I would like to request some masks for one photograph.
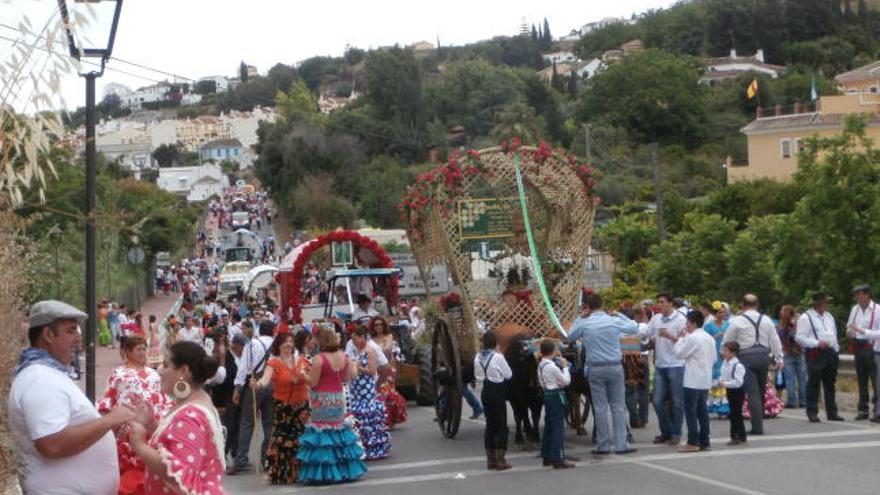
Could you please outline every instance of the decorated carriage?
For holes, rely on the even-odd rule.
[[[596,183],[592,169],[542,143],[537,147],[523,146],[515,139],[498,147],[452,156],[446,164],[418,177],[399,206],[418,267],[426,286],[433,265],[446,264],[458,292],[443,295],[428,319],[431,336],[431,373],[437,420],[443,434],[450,439],[458,433],[461,417],[463,387],[473,379],[473,361],[482,331],[494,330],[502,341],[506,337],[525,334],[534,338],[565,336],[565,325],[576,316],[580,290],[583,285],[597,198],[592,194]]]

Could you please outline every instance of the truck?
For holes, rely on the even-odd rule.
[[[249,212],[245,211],[237,211],[232,213],[231,222],[232,231],[236,231],[242,229],[250,230],[251,226],[250,216]]]
[[[241,288],[248,272],[251,268],[251,263],[248,261],[235,261],[224,264],[219,276],[219,282],[217,294],[219,299],[226,301],[239,297]]]

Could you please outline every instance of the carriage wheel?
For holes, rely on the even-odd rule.
[[[461,419],[462,401],[462,376],[461,363],[457,345],[451,331],[451,326],[445,319],[438,319],[435,325],[432,341],[431,370],[435,394],[435,412],[441,431],[446,438],[454,438],[458,431]]]

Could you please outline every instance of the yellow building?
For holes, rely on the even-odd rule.
[[[231,128],[231,122],[222,116],[221,117],[209,116],[200,116],[195,118],[178,121],[176,132],[177,136],[177,142],[181,144],[187,151],[193,152],[197,152],[202,145],[208,142],[218,139],[228,139],[232,137]]]
[[[838,89],[845,94],[857,94],[861,93],[876,94],[880,91],[880,60],[867,65],[839,75],[835,77],[835,81],[838,85]]]
[[[794,113],[784,114],[777,108],[772,115],[762,115],[741,130],[747,136],[748,146],[748,163],[743,166],[729,166],[728,171],[728,180],[732,182],[765,178],[788,181],[797,170],[798,164],[798,155],[804,147],[807,139],[815,136],[826,137],[839,134],[848,115],[863,113],[869,115],[868,136],[880,143],[880,95],[875,95],[862,93],[836,96],[823,96],[814,106],[804,107],[796,106]]]

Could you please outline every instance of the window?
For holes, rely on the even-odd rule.
[[[872,94],[874,94],[878,93],[878,87],[876,86],[872,86],[869,88],[869,92]]]
[[[785,159],[790,158],[792,154],[791,143],[791,139],[782,139],[780,142],[781,157]]]

